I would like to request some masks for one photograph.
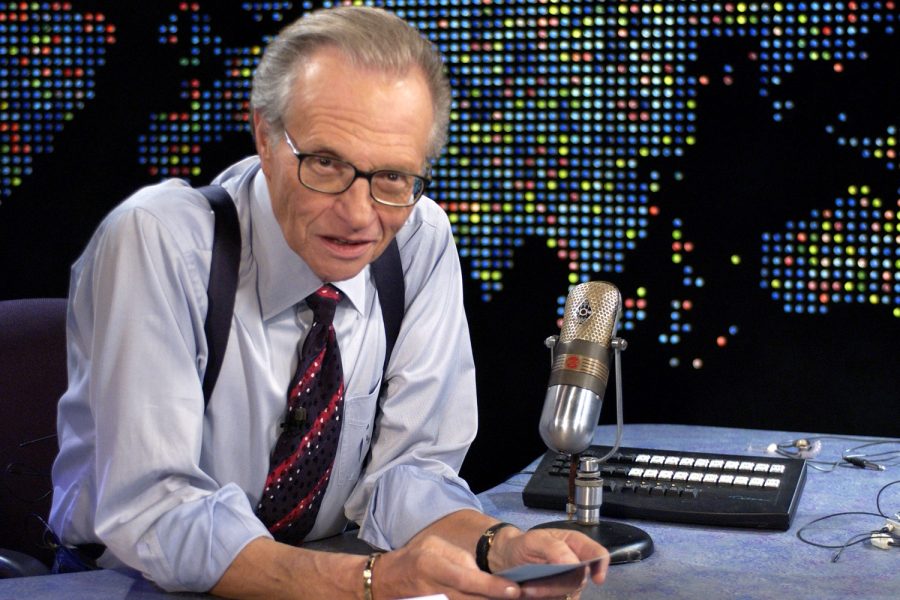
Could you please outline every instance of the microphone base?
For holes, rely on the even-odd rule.
[[[649,534],[639,528],[623,523],[611,521],[601,521],[595,524],[582,524],[572,520],[563,520],[544,523],[537,525],[532,529],[553,528],[579,531],[606,547],[610,554],[610,564],[620,564],[640,561],[652,554],[654,550],[653,542]]]

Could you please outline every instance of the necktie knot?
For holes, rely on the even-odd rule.
[[[330,284],[326,284],[319,288],[305,299],[308,306],[312,309],[315,320],[325,325],[330,325],[334,317],[336,306],[343,296],[342,292]]]

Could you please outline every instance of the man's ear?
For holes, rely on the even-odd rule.
[[[268,132],[268,125],[258,111],[253,111],[253,125],[254,139],[257,153],[264,162],[270,157],[271,150]]]

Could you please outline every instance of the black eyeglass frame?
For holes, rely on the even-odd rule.
[[[347,161],[331,156],[312,153],[303,153],[299,151],[285,129],[284,138],[292,153],[298,161],[297,176],[300,183],[306,188],[316,192],[336,195],[344,192],[350,188],[357,179],[362,178],[369,183],[369,196],[376,202],[382,205],[400,208],[412,206],[421,198],[432,181],[430,177],[389,169],[380,169],[370,172],[362,171]],[[345,165],[353,170],[353,176],[344,188],[338,191],[323,190],[312,186],[305,182],[301,175],[303,161],[308,158],[317,158],[331,161]],[[413,178],[414,182],[411,200],[404,204],[386,201],[375,196],[372,183],[372,179],[377,175],[386,173],[400,175]],[[416,183],[420,184],[417,190]]]

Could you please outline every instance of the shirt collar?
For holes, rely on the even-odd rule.
[[[274,214],[264,174],[261,169],[255,177],[251,187],[251,224],[252,252],[258,268],[257,290],[264,319],[267,320],[302,301],[324,283],[310,269],[303,259],[289,247]],[[369,266],[351,279],[331,283],[343,293],[355,310],[364,315],[365,311]]]

